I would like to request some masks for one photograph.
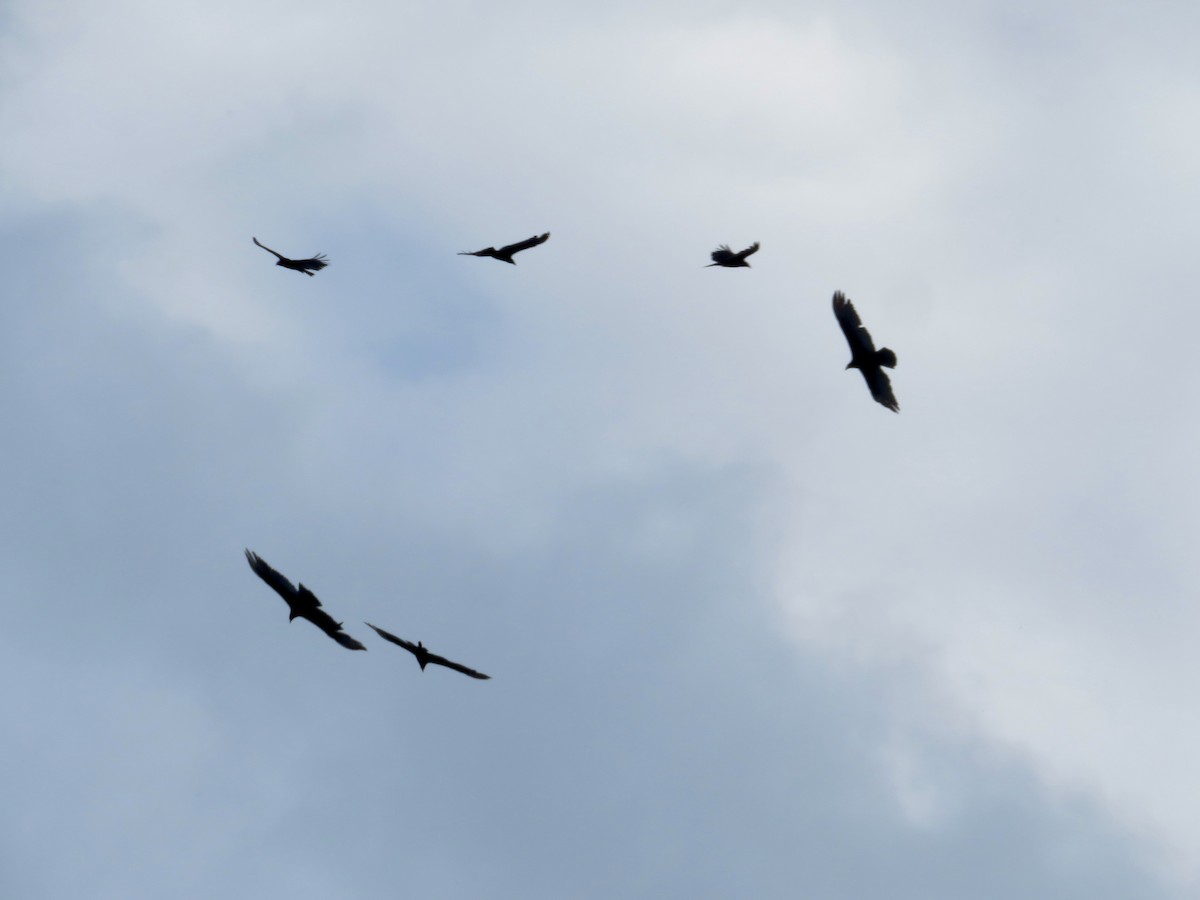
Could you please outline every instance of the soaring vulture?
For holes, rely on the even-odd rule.
[[[278,260],[276,265],[297,271],[311,276],[328,265],[324,254],[316,254],[313,258],[301,260],[295,260],[287,258],[257,241],[256,237],[252,237],[253,243],[276,256]]]
[[[245,555],[251,567],[257,575],[280,595],[288,605],[290,610],[289,621],[299,617],[307,619],[327,635],[344,647],[353,650],[367,650],[364,645],[342,630],[342,623],[336,622],[323,608],[318,598],[301,583],[298,588],[282,575],[254,553],[247,549]]]
[[[386,640],[399,646],[414,654],[422,670],[430,663],[443,666],[457,671],[476,679],[487,680],[491,677],[476,671],[461,664],[432,653],[419,641],[415,644],[394,635],[369,623],[365,623]]]
[[[756,242],[749,247],[737,253],[733,252],[728,245],[720,245],[718,249],[712,252],[711,257],[713,261],[705,267],[719,266],[726,267],[751,267],[746,258],[759,250],[760,244]]]
[[[888,375],[883,371],[883,367],[895,368],[897,361],[896,354],[889,347],[876,350],[870,334],[862,324],[853,304],[839,291],[834,293],[832,303],[834,312],[849,344],[852,358],[846,369],[855,368],[860,370],[875,400],[895,412],[899,413],[899,405],[894,395]]]
[[[551,233],[547,232],[539,236],[534,236],[522,241],[501,247],[498,251],[495,247],[489,247],[478,251],[470,252],[460,252],[456,255],[469,255],[479,257],[491,257],[515,265],[513,255],[524,250],[540,245],[549,239]]]

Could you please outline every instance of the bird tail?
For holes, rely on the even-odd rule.
[[[895,368],[897,364],[897,358],[895,352],[890,349],[885,347],[877,351],[876,358],[880,365],[890,368]]]

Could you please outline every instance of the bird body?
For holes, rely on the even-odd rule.
[[[732,251],[729,245],[721,245],[710,255],[713,262],[704,267],[720,266],[725,267],[751,267],[746,258],[759,250],[760,244],[756,242],[749,247],[739,252]]]
[[[287,258],[257,241],[256,237],[252,237],[253,243],[276,256],[278,261],[276,265],[300,272],[310,276],[328,265],[326,258],[323,254],[316,254],[313,258],[302,260],[295,260]]]
[[[856,368],[861,372],[875,400],[895,412],[899,413],[899,404],[895,397],[888,375],[883,371],[883,367],[896,368],[897,356],[890,348],[876,349],[870,334],[862,324],[853,304],[839,291],[833,294],[833,310],[849,345],[852,357],[846,368]]]
[[[323,609],[318,597],[302,584],[297,587],[253,552],[246,548],[245,555],[253,571],[285,600],[289,608],[289,622],[298,617],[306,619],[342,646],[352,650],[367,650],[363,644],[342,630],[342,623],[336,621]]]
[[[476,671],[461,664],[432,653],[424,647],[422,642],[413,643],[390,633],[369,623],[365,623],[386,640],[407,650],[414,655],[422,671],[431,663],[453,669],[476,679],[483,680],[489,680],[490,676]]]
[[[456,255],[469,255],[479,257],[491,257],[515,265],[514,254],[541,244],[548,240],[551,233],[547,232],[539,236],[534,236],[522,241],[501,247],[498,251],[495,247],[489,247],[478,251],[468,252],[460,252]]]

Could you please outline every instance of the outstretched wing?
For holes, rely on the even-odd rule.
[[[252,551],[245,549],[245,555],[253,571],[292,606],[299,594],[295,586],[285,577]]]
[[[417,645],[396,636],[370,623],[364,623],[373,629],[380,637],[405,649],[415,654],[417,653]]]
[[[282,256],[282,255],[268,247],[258,242],[256,237],[252,237],[252,241],[258,246],[263,249],[275,255],[278,259],[283,260],[287,258]]]
[[[338,623],[326,612],[319,607],[314,609],[307,609],[300,614],[315,625],[328,636],[347,649],[356,650],[367,650],[366,646],[342,630],[342,623]]]
[[[550,237],[550,233],[548,232],[538,236],[531,237],[523,241],[504,246],[498,251],[500,255],[511,255],[544,243]]]
[[[317,270],[318,271],[324,268],[328,265],[327,258],[324,254],[317,253],[313,258],[295,261],[302,268]]]
[[[833,294],[833,310],[843,332],[850,347],[853,359],[857,359],[868,354],[873,354],[875,349],[871,335],[863,325],[851,301],[847,299],[843,293],[839,291]]]
[[[757,252],[760,248],[759,242],[755,242],[750,246],[737,254],[737,258],[744,261],[749,256]]]
[[[478,251],[468,251],[460,252],[456,255],[469,255],[479,257],[484,257],[497,255],[494,247],[489,247]]]
[[[344,647],[351,650],[356,650],[367,651],[367,647],[344,631],[340,627],[335,631],[326,631],[326,633],[338,643]]]
[[[880,366],[876,365],[861,371],[874,399],[879,403],[897,413],[899,412],[899,405],[892,388],[889,376]]]
[[[441,665],[448,668],[458,671],[473,678],[483,680],[489,680],[490,676],[476,671],[456,662],[447,659],[438,655],[430,653],[427,658],[428,663]]]
[[[737,261],[737,256],[728,245],[720,245],[717,249],[710,254],[714,265],[723,265]]]

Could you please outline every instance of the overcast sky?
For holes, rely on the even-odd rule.
[[[6,477],[0,516],[0,718],[0,896],[18,898],[732,898],[953,900],[1187,898],[1200,889],[1199,617],[1194,545],[1200,522],[1196,270],[1200,169],[1200,8],[1192,3],[983,2],[484,4],[10,1],[0,11],[0,177],[0,409]],[[878,343],[895,349],[898,417],[871,400],[829,308],[834,289],[849,294]],[[351,654],[302,621],[246,567],[244,547],[311,589],[369,652]],[[484,683],[431,667],[375,637],[364,619],[494,676]],[[553,233],[514,266],[455,253]],[[331,266],[312,278],[276,267],[250,236],[294,258],[326,252]],[[713,247],[757,242],[750,270],[704,268]]]

